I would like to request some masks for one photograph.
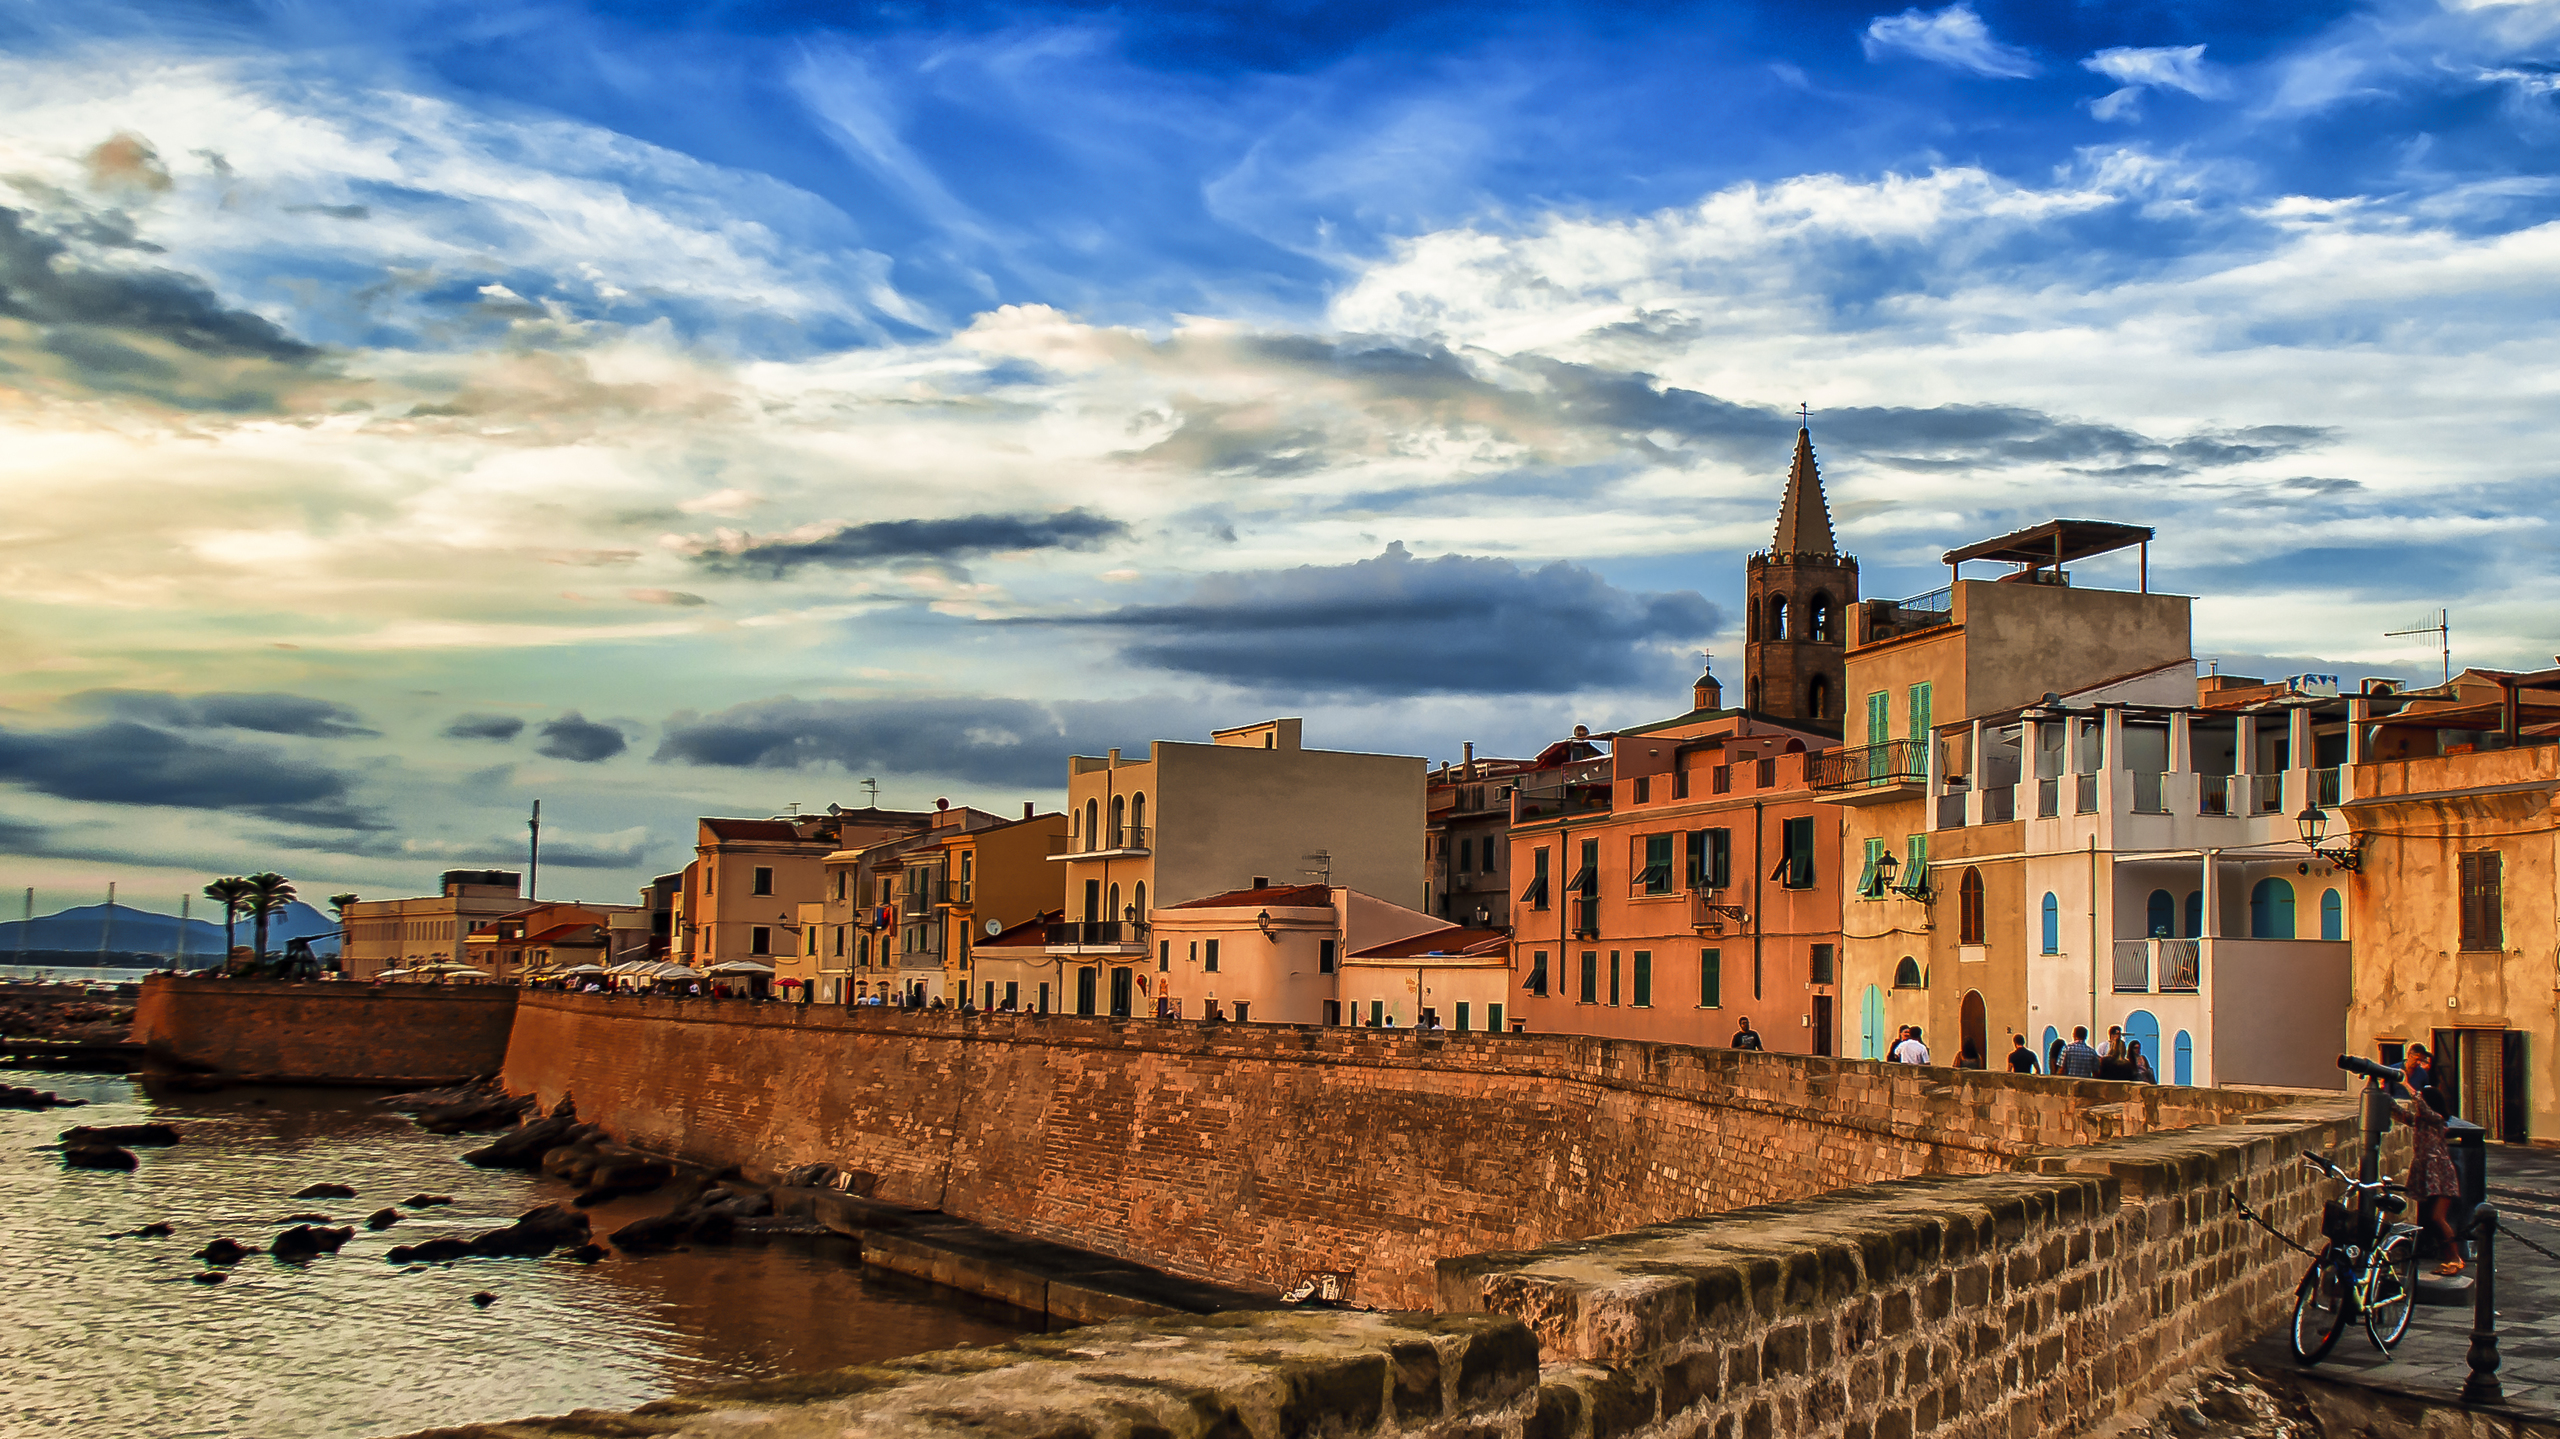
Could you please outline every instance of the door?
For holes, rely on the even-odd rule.
[[[2193,1085],[2193,1044],[2190,1032],[2183,1029],[2177,1032],[2173,1057],[2173,1083],[2183,1085]]]
[[[2146,1010],[2135,1010],[2128,1015],[2124,1023],[2124,1031],[2127,1042],[2140,1042],[2142,1055],[2148,1060],[2156,1077],[2162,1075],[2164,1069],[2160,1041],[2160,1028],[2158,1018]]]
[[[1117,1018],[1128,1018],[1132,1011],[1133,971],[1125,966],[1116,966],[1111,969],[1110,986],[1110,1016]]]
[[[1834,1001],[1830,994],[1818,994],[1813,997],[1814,1053],[1821,1056],[1834,1055]]]
[[[1978,991],[1968,991],[1963,997],[1960,1007],[1960,1043],[1958,1063],[1966,1067],[1982,1068],[1988,1064],[1986,1004]]]
[[[1096,971],[1094,967],[1086,966],[1079,969],[1077,974],[1075,1014],[1085,1016],[1094,1015],[1096,1008]]]
[[[1862,1038],[1860,1059],[1879,1060],[1885,1058],[1884,1028],[1885,1020],[1884,996],[1880,987],[1872,984],[1864,989],[1861,1014]]]

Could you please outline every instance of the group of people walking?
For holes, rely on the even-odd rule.
[[[2056,1036],[2041,1061],[2023,1034],[2013,1034],[2013,1048],[2008,1057],[2008,1070],[2013,1073],[2101,1079],[2155,1084],[2159,1082],[2152,1058],[2144,1053],[2141,1041],[2126,1038],[2120,1026],[2109,1026],[2104,1046],[2091,1045],[2087,1026],[2075,1026],[2068,1041]]]

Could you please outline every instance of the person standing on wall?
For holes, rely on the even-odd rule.
[[[2013,1035],[2013,1049],[2008,1057],[2008,1072],[2020,1074],[2036,1074],[2040,1072],[2040,1067],[2036,1056],[2028,1046],[2024,1034]]]
[[[1745,1016],[1739,1020],[1739,1027],[1730,1042],[1730,1047],[1743,1050],[1761,1051],[1764,1047],[1762,1038],[1754,1028],[1749,1017]]]

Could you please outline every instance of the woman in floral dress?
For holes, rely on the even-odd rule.
[[[2393,1104],[2394,1113],[2413,1130],[2413,1159],[2407,1188],[2423,1223],[2437,1233],[2445,1257],[2434,1272],[2445,1277],[2460,1275],[2466,1268],[2450,1222],[2450,1210],[2460,1190],[2459,1177],[2447,1145],[2444,1105],[2439,1091],[2431,1086],[2414,1092],[2415,1104]],[[2413,1094],[2405,1084],[2400,1087],[2403,1094]]]

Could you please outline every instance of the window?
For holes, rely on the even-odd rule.
[[[750,928],[750,953],[757,955],[771,955],[771,931],[769,927],[756,926]]]
[[[1170,940],[1159,940],[1159,973],[1170,972]]]
[[[1776,762],[1774,758],[1763,758],[1758,760],[1755,769],[1755,784],[1761,788],[1770,788],[1776,784]]]
[[[1806,627],[1813,642],[1835,642],[1835,615],[1832,601],[1826,592],[1817,591],[1808,601]]]
[[[1959,943],[1967,945],[1985,944],[1984,899],[1983,882],[1978,868],[1968,866],[1960,881],[1959,890]]]
[[[1632,984],[1632,1003],[1637,1007],[1650,1007],[1652,1002],[1652,952],[1643,950],[1633,951]]]
[[[1337,940],[1327,938],[1319,941],[1319,973],[1334,973],[1337,969]]]
[[[1834,982],[1836,949],[1834,945],[1827,943],[1818,943],[1811,946],[1810,978],[1812,983],[1826,985]]]
[[[1642,804],[1650,802],[1651,794],[1651,777],[1641,776],[1633,779],[1633,803]]]
[[[820,934],[818,929],[813,926],[806,931],[804,937],[804,952],[811,957],[820,954]]]
[[[1582,951],[1581,956],[1581,969],[1580,1002],[1595,1005],[1598,1001],[1598,963],[1596,951]]]
[[[1382,1027],[1384,1020],[1383,1001],[1373,1000],[1371,1003],[1369,1023],[1371,1027]]]
[[[1831,701],[1831,684],[1827,676],[1817,675],[1810,680],[1808,687],[1808,713],[1815,718],[1830,718]]]
[[[1816,820],[1811,816],[1784,819],[1782,828],[1783,856],[1781,866],[1783,887],[1793,889],[1812,888],[1816,882],[1815,835]]]
[[[1699,1006],[1705,1008],[1721,1008],[1721,949],[1707,948],[1700,951],[1700,991]]]
[[[2049,955],[2060,954],[2058,896],[2050,891],[2043,895],[2041,906],[2041,953]]]
[[[1787,639],[1788,600],[1783,596],[1774,595],[1767,598],[1766,606],[1766,637],[1774,642]]]
[[[1240,1024],[1248,1022],[1248,1001],[1236,1001],[1233,1005],[1233,1021]]]
[[[1455,1031],[1464,1032],[1469,1029],[1470,1007],[1467,1002],[1458,1002],[1455,1006]]]
[[[1487,1005],[1487,1033],[1502,1033],[1504,1022],[1504,1006],[1498,1003]]]
[[[1456,860],[1456,870],[1460,873],[1469,873],[1473,870],[1474,849],[1473,840],[1461,837],[1455,844]]]
[[[1890,692],[1878,691],[1869,693],[1866,700],[1865,741],[1868,746],[1882,745],[1890,740],[1889,725]]]
[[[1599,842],[1595,838],[1581,841],[1579,866],[1568,887],[1576,894],[1575,928],[1579,933],[1596,935],[1598,931],[1598,899],[1599,879],[1597,869]]]
[[[1638,884],[1643,893],[1650,895],[1669,894],[1673,888],[1673,852],[1674,836],[1669,833],[1642,836],[1643,854]]]
[[[2202,894],[2200,890],[2187,893],[2184,908],[2185,925],[2184,938],[2202,938]]]
[[[1915,741],[1926,740],[1933,727],[1933,686],[1927,682],[1909,686],[1906,697],[1907,725],[1906,737]]]
[[[1340,1001],[1329,999],[1322,1002],[1322,1022],[1328,1026],[1338,1026],[1341,1022],[1342,1007]]]
[[[835,957],[843,957],[846,952],[846,925],[834,926],[833,953]]]
[[[1672,796],[1675,800],[1688,798],[1690,793],[1690,773],[1686,768],[1674,770],[1672,774]]]
[[[1004,983],[1003,990],[1003,1004],[1005,1008],[1010,1009],[1017,1008],[1019,1004],[1019,983],[1009,981]],[[1045,986],[1043,988],[1045,998]]]
[[[1533,849],[1533,878],[1519,898],[1537,912],[1549,909],[1548,883],[1551,851],[1544,847]]]
[[[1608,986],[1608,1003],[1614,1007],[1621,1003],[1621,951],[1609,951]]]
[[[1857,885],[1857,893],[1868,899],[1881,898],[1883,891],[1879,866],[1885,852],[1885,844],[1882,838],[1870,837],[1864,841],[1864,867]]]
[[[833,898],[838,901],[845,900],[847,892],[847,876],[844,871],[840,870],[835,873],[833,881]]]
[[[1533,951],[1531,969],[1525,986],[1530,993],[1543,997],[1548,993],[1548,952],[1543,950]]]
[[[1687,838],[1686,874],[1689,888],[1722,889],[1730,885],[1731,855],[1731,834],[1729,829],[1718,828],[1688,832]]]
[[[1899,990],[1916,990],[1924,988],[1922,972],[1914,958],[1906,956],[1898,964],[1895,971],[1894,987]]]
[[[768,896],[773,894],[773,869],[769,867],[756,867],[753,872],[752,894],[760,896]]]
[[[1714,767],[1711,773],[1711,793],[1718,794],[1730,793],[1732,786],[1732,768],[1730,764],[1723,764]]]
[[[2291,939],[2296,937],[2294,912],[2295,898],[2292,884],[2280,878],[2270,877],[2257,883],[2250,893],[2250,926],[2252,938]],[[2469,856],[2465,856],[2465,919],[2464,948],[2471,948],[2474,934],[2468,923],[2471,916],[2469,904]],[[2477,947],[2493,947],[2494,943]]]
[[[1220,941],[1214,938],[1204,940],[1204,971],[1211,973],[1219,972],[1219,955]]]
[[[1900,883],[1903,889],[1924,892],[1928,891],[1929,861],[1929,836],[1925,833],[1908,835]]]
[[[2175,933],[2175,897],[2164,889],[2151,891],[2146,902],[2146,936],[2156,938],[2174,937]]]
[[[2460,949],[2468,951],[2503,949],[2502,857],[2500,851],[2464,852],[2459,858]]]
[[[716,892],[716,869],[707,869],[703,873],[704,890],[707,895]]]

